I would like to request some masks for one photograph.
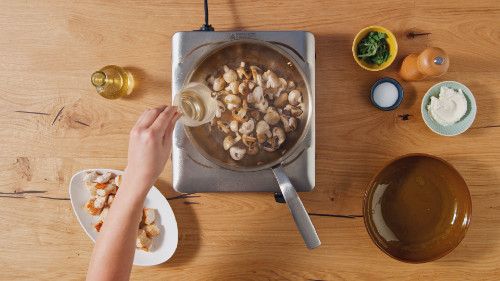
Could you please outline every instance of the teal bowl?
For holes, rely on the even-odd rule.
[[[423,97],[421,105],[421,115],[427,127],[437,134],[444,136],[456,136],[466,131],[472,124],[475,118],[477,110],[476,102],[472,93],[465,85],[455,81],[443,81],[432,86]],[[427,109],[427,106],[430,102],[430,98],[433,96],[438,97],[442,86],[457,90],[461,89],[467,100],[467,110],[464,116],[455,124],[448,126],[443,126],[436,122],[430,115]]]

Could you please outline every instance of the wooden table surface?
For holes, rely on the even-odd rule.
[[[312,213],[355,215],[356,219],[312,216],[323,245],[312,252],[305,248],[286,206],[275,203],[272,194],[199,194],[195,197],[170,201],[177,218],[180,233],[178,250],[169,262],[155,267],[133,267],[132,280],[425,280],[495,280],[500,274],[500,4],[497,0],[425,1],[388,0],[372,1],[219,1],[210,1],[211,22],[217,30],[307,30],[315,33],[317,58],[316,127],[317,132],[316,189],[301,196],[307,209]],[[144,109],[170,102],[171,59],[171,38],[174,32],[196,29],[202,24],[202,1],[107,1],[30,0],[26,1],[1,1],[0,6],[0,252],[0,280],[83,280],[93,245],[79,225],[68,202],[68,182],[77,170],[96,167],[124,169],[129,129]],[[466,237],[456,250],[438,261],[419,265],[401,263],[386,256],[373,245],[365,230],[361,213],[363,192],[373,174],[393,157],[414,152],[428,153],[444,158],[457,168],[468,183],[473,202],[472,222]],[[449,138],[438,136],[427,129],[420,115],[420,99],[430,86],[441,80],[456,80],[468,86],[474,94],[478,105],[478,114],[472,128],[460,136]],[[449,72],[442,78],[403,84],[406,98],[397,110],[383,113],[369,104],[368,89],[377,78],[384,76],[397,77],[397,68],[404,55],[422,50],[428,46],[439,46],[449,53],[451,60]],[[370,73],[357,66],[351,56],[352,38],[361,28],[373,24],[382,25],[394,31],[399,43],[399,53],[395,63],[386,71]],[[92,72],[107,64],[116,64],[130,68],[138,81],[136,91],[130,98],[113,101],[99,97],[88,81]],[[171,166],[169,162],[157,185],[166,196],[175,195],[171,187]],[[428,32],[432,34],[409,38],[409,32]],[[23,113],[15,111],[43,112],[47,115]],[[399,117],[409,113],[409,121]]]

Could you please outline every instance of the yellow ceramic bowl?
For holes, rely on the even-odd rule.
[[[395,59],[398,49],[396,38],[392,32],[385,28],[380,26],[370,26],[365,28],[358,32],[354,39],[352,47],[352,52],[354,59],[357,63],[359,65],[363,68],[370,71],[379,71],[384,69],[391,65]],[[389,46],[390,55],[387,61],[380,65],[372,64],[367,63],[361,59],[357,57],[357,46],[362,39],[371,31],[382,32],[388,34],[386,39]]]

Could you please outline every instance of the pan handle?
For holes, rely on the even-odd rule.
[[[320,241],[314,226],[306,210],[295,189],[291,183],[289,178],[286,174],[284,170],[282,164],[272,168],[275,177],[279,185],[284,198],[290,211],[291,212],[297,227],[308,249],[313,249],[321,245],[321,241]]]

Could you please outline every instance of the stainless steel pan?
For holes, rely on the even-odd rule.
[[[209,125],[197,127],[186,127],[186,133],[192,143],[206,159],[224,168],[241,172],[272,169],[281,191],[290,210],[297,226],[308,248],[312,249],[318,247],[321,243],[314,227],[295,189],[283,169],[282,164],[286,159],[291,159],[304,149],[304,142],[310,123],[312,112],[312,104],[308,101],[313,100],[311,94],[310,87],[307,83],[304,74],[290,55],[280,47],[267,42],[251,39],[243,39],[213,45],[211,50],[193,69],[185,83],[196,82],[204,82],[206,78],[218,71],[225,65],[236,68],[242,60],[249,65],[256,65],[264,69],[270,69],[277,73],[280,77],[284,77],[288,80],[293,80],[303,95],[304,111],[297,129],[291,134],[287,135],[287,139],[280,149],[272,153],[260,153],[256,156],[245,158],[239,161],[234,161],[224,149],[221,144],[224,136],[215,130],[210,130]]]

